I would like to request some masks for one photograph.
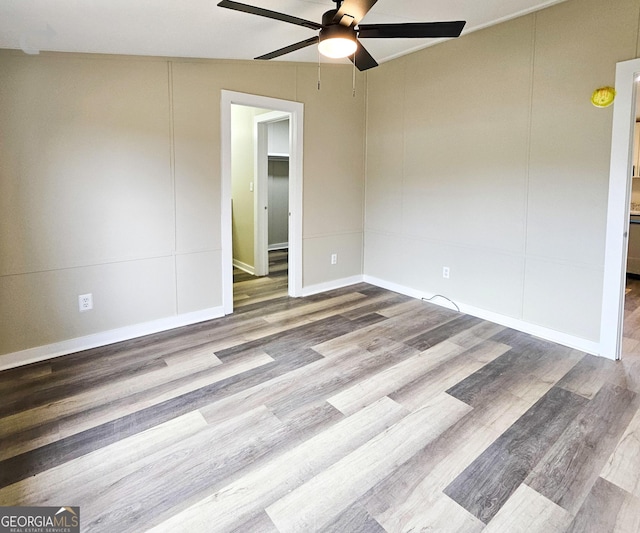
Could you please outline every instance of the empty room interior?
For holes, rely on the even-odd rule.
[[[0,526],[28,508],[54,508],[78,521],[82,532],[501,532],[640,532],[640,303],[635,233],[640,220],[640,115],[636,101],[640,70],[640,4],[639,0],[396,1],[274,0],[153,3],[0,0]],[[354,37],[357,50],[339,60],[320,57],[332,31]],[[408,35],[409,27],[446,36]]]

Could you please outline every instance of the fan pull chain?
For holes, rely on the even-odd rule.
[[[317,90],[320,91],[321,85],[321,61],[319,47],[318,50],[318,75]]]
[[[353,60],[352,89],[352,97],[354,97],[355,99],[356,93],[356,56],[354,52]]]

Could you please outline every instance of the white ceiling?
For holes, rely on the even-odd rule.
[[[40,51],[53,51],[207,58],[248,59],[314,36],[313,30],[278,21],[217,7],[218,0],[0,0],[0,48],[21,49],[29,53]],[[459,20],[468,21],[463,34],[558,3],[564,0],[379,0],[362,22],[367,23],[420,22]],[[319,22],[324,11],[336,7],[332,0],[241,0],[246,3]],[[434,44],[434,40],[415,39],[367,39],[362,42],[379,63]],[[309,47],[280,58],[291,61],[316,62],[318,58],[316,47]]]

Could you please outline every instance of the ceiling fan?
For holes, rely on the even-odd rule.
[[[217,6],[265,17],[301,26],[314,30],[319,30],[319,35],[254,58],[264,60],[273,59],[294,51],[316,44],[323,55],[333,58],[341,58],[348,57],[361,72],[379,65],[358,40],[364,38],[436,38],[458,37],[467,21],[408,23],[376,24],[358,24],[361,20],[378,0],[333,0],[336,4],[336,8],[323,13],[321,24],[293,16],[229,0],[221,0]]]

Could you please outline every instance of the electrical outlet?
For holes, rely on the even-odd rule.
[[[332,265],[336,265],[337,263],[337,255],[338,254],[335,253],[331,254],[331,263]]]
[[[79,311],[82,312],[87,311],[93,309],[92,293],[87,293],[89,294],[78,295]]]
[[[443,266],[442,274],[443,278],[448,279],[449,279],[450,275],[450,268],[445,266],[444,268]]]

